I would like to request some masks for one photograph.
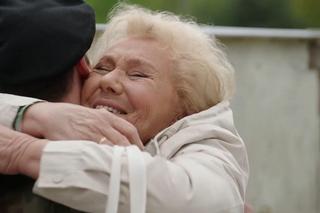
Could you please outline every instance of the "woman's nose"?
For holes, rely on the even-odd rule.
[[[114,70],[115,71],[110,72],[102,77],[100,81],[100,85],[101,89],[105,92],[111,92],[115,94],[120,95],[123,91],[123,85],[122,85],[120,73],[118,71]]]

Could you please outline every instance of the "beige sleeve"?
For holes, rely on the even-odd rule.
[[[235,212],[243,212],[243,200],[237,180],[233,178],[232,172],[224,167],[224,162],[207,152],[200,152],[195,149],[169,160],[161,156],[152,156],[148,153],[140,151],[140,154],[145,162],[147,178],[147,197],[146,212],[160,213],[161,212],[171,213],[179,212],[190,213]],[[108,198],[109,184],[111,173],[111,168],[113,157],[113,147],[105,145],[100,145],[87,141],[61,141],[50,143],[45,149],[41,161],[40,175],[34,188],[34,192],[51,200],[82,211],[89,212],[104,212]],[[130,193],[128,167],[128,159],[125,153],[122,158],[122,163],[119,207],[118,213],[130,212]],[[223,155],[223,151],[219,154]]]
[[[37,99],[19,96],[1,93],[0,94],[0,124],[12,129],[12,125],[18,111],[19,107],[33,104],[34,102],[38,102],[39,100]]]

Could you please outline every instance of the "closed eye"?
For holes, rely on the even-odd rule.
[[[93,71],[98,74],[101,75],[105,75],[112,71],[113,69],[111,67],[101,66],[95,66],[97,67],[93,68]]]
[[[93,70],[95,72],[98,74],[103,75],[105,75],[114,70],[115,67],[113,61],[112,63],[111,59],[103,59],[106,61],[101,61],[97,64],[95,66]]]
[[[143,78],[149,78],[149,75],[148,75],[144,73],[139,71],[134,71],[136,72],[132,72],[128,74],[130,78],[134,79]]]
[[[98,74],[101,75],[105,75],[109,73],[110,72],[112,71],[104,68],[94,68],[93,71]]]

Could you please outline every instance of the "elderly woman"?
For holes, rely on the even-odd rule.
[[[125,143],[126,147],[112,145],[122,143],[111,138],[99,138],[100,145],[89,141],[56,141],[40,140],[21,134],[16,140],[12,141],[19,150],[13,158],[9,149],[0,153],[2,161],[0,168],[1,173],[21,173],[37,179],[34,192],[47,198],[79,210],[91,212],[182,212],[186,213],[225,212],[243,212],[248,173],[248,166],[246,149],[233,124],[232,114],[227,101],[232,96],[234,88],[233,69],[215,40],[204,34],[196,24],[167,13],[157,13],[133,6],[120,5],[111,14],[109,25],[93,49],[92,60],[94,67],[84,85],[82,95],[82,105],[108,111],[132,123],[136,128],[145,147],[141,151],[136,146]],[[44,130],[52,127],[55,123],[52,119],[66,119],[61,125],[68,125],[68,118],[59,118],[59,112],[54,111],[47,115],[50,120],[40,122]],[[54,105],[54,103],[38,103],[31,107],[29,113]],[[12,132],[3,128],[7,132],[1,140],[10,142]]]

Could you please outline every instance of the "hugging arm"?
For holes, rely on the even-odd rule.
[[[47,145],[48,141],[39,139],[33,137],[10,129],[4,126],[0,125],[0,174],[24,174],[33,178],[37,178],[39,173],[40,161],[41,155],[44,148]]]
[[[187,213],[198,212],[204,213],[221,212],[242,212],[244,200],[243,191],[245,187],[244,180],[238,177],[241,170],[237,164],[227,157],[211,155],[214,149],[204,152],[205,145],[192,145],[180,151],[186,152],[171,159],[159,156],[152,156],[148,153],[139,151],[138,155],[143,159],[147,176],[146,186],[147,192],[146,212],[183,212]],[[40,175],[34,190],[37,194],[70,207],[89,212],[103,212],[109,196],[111,169],[114,152],[113,147],[78,141],[73,143],[58,142],[49,144],[44,151],[41,164]],[[122,167],[119,204],[119,212],[127,212],[130,208],[129,193],[131,189],[128,152],[127,148],[121,159]],[[133,168],[139,171],[142,168]],[[82,196],[74,196],[80,194]]]
[[[146,203],[146,212],[196,212],[211,213],[213,209],[217,212],[242,212],[244,200],[244,191],[246,179],[242,174],[242,168],[237,163],[229,152],[224,149],[217,140],[217,146],[211,147],[204,143],[189,145],[179,151],[177,155],[170,159],[160,155],[152,156],[148,153],[140,151],[134,145],[124,148],[120,159],[121,167],[120,183],[119,212],[127,212],[130,207],[129,197],[133,186],[140,187],[146,184],[146,192],[138,197],[147,196]],[[13,174],[21,173],[37,179],[34,192],[51,200],[82,211],[95,212],[104,212],[110,189],[110,180],[115,154],[116,146],[101,145],[87,141],[71,141],[67,143],[63,141],[52,142],[31,137],[11,130],[5,127],[0,126],[0,155],[2,160],[0,166],[0,173]],[[132,178],[136,174],[138,179],[146,175],[146,181],[137,185],[133,185]],[[135,158],[130,160],[129,154],[131,148],[136,148]],[[134,164],[134,159],[139,159],[140,164]]]
[[[242,141],[237,137],[236,133],[232,134],[228,130],[221,131],[221,128],[217,128],[210,122],[203,125],[196,122],[199,126],[194,129],[178,127],[179,131],[173,138],[181,138],[176,140],[170,139],[162,143],[151,141],[146,148],[148,149],[154,145],[158,151],[153,155],[136,149],[132,159],[131,150],[136,146],[128,146],[122,149],[122,154],[120,158],[121,172],[118,178],[120,184],[118,213],[127,212],[132,207],[131,200],[132,187],[146,189],[146,212],[186,212],[208,213],[217,212],[243,212],[245,188],[248,176],[245,147]],[[9,147],[24,147],[23,151],[13,153],[22,153],[21,157],[10,157],[10,151],[6,159],[24,159],[22,163],[33,166],[29,167],[16,166],[10,161],[6,164],[19,169],[9,171],[12,173],[16,172],[28,175],[37,179],[34,192],[51,200],[79,210],[91,212],[104,212],[107,200],[115,194],[110,192],[110,188],[114,185],[110,182],[114,174],[113,169],[118,146],[101,145],[87,141],[64,141],[52,142],[31,138],[28,146],[23,145],[17,140],[11,140],[11,144],[16,141],[18,145]],[[134,178],[137,184],[143,186],[131,185]],[[223,120],[230,113],[222,113]],[[195,133],[200,134],[197,138],[191,139]],[[225,140],[215,140],[216,137],[225,138]],[[211,140],[200,140],[205,136]],[[178,122],[183,125],[190,122]],[[143,198],[143,194],[135,198]],[[142,205],[144,202],[135,202]],[[9,149],[5,148],[3,154]],[[206,119],[213,116],[205,116]],[[4,148],[8,145],[4,142]],[[146,181],[142,180],[145,175]],[[179,144],[184,144],[180,148]]]
[[[141,150],[143,146],[136,129],[133,125],[123,119],[122,119],[103,109],[92,109],[76,105],[64,103],[54,103],[46,102],[35,99],[5,94],[0,94],[0,124],[8,127],[9,128],[13,128],[16,117],[20,107],[29,106],[24,115],[19,126],[22,132],[40,138],[44,138],[54,140],[77,140],[89,140],[99,142],[101,138],[105,138],[104,142],[110,144],[116,144],[126,146],[133,144],[137,145]]]

